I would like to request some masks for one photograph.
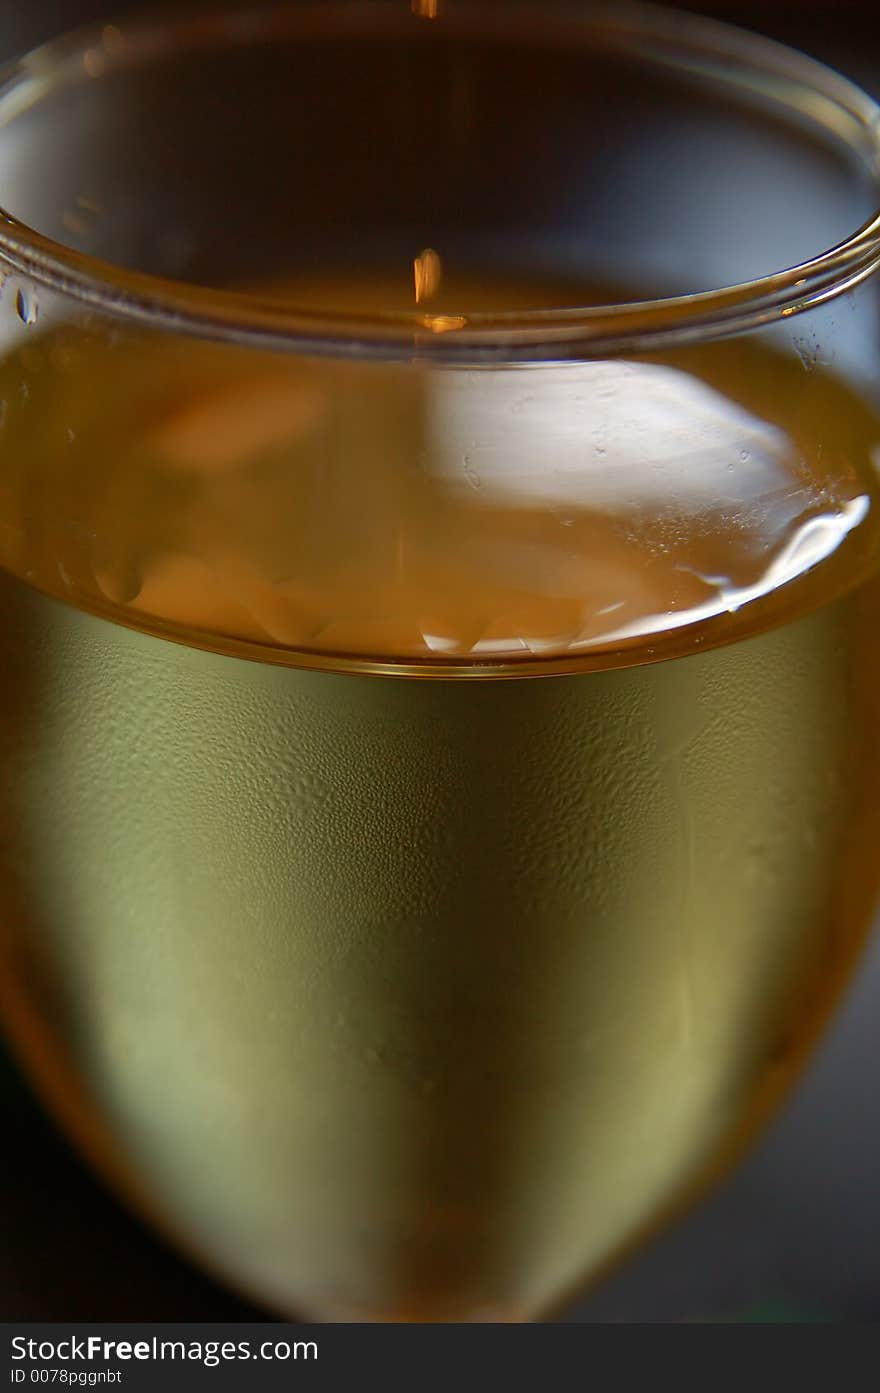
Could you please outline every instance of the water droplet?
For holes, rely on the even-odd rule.
[[[26,326],[31,327],[37,322],[38,314],[38,308],[36,300],[27,294],[23,289],[19,289],[16,298],[16,310],[20,319]]]
[[[303,770],[298,773],[295,784],[295,794],[296,810],[299,815],[311,815],[319,811],[329,798],[330,794],[330,786],[320,775],[313,770]]]
[[[72,428],[68,428],[66,434],[69,445],[74,443],[76,438],[76,433]]]
[[[740,459],[742,463],[748,463],[751,457],[750,451],[746,450],[742,450],[740,453]]]
[[[413,261],[414,288],[415,302],[419,304],[434,297],[439,289],[443,278],[443,270],[441,258],[437,252],[431,248],[424,248]]]
[[[28,403],[30,396],[30,387],[27,381],[21,381],[19,388],[20,398],[23,403]]]
[[[482,488],[483,482],[480,476],[471,463],[469,456],[465,455],[463,461],[463,465],[465,477],[468,483],[473,489],[478,490]]]
[[[421,325],[435,334],[443,334],[456,331],[467,326],[468,322],[467,317],[460,315],[444,315],[440,314],[432,315],[428,314],[421,317]]]

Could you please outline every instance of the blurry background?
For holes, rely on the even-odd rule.
[[[880,1050],[880,939],[877,933],[844,1006],[806,1078],[760,1145],[733,1179],[672,1232],[569,1312],[573,1322],[778,1322],[873,1323],[880,1318],[880,1094],[876,1061]],[[120,1208],[76,1159],[33,1101],[10,1063],[0,1057],[0,1126],[7,1143],[0,1153],[0,1320],[245,1320],[263,1317],[191,1269]],[[839,67],[880,96],[880,21],[876,0],[763,0],[757,4],[705,0],[678,7],[715,14],[785,39]],[[0,0],[0,56],[10,57],[60,30],[142,7],[111,0]]]

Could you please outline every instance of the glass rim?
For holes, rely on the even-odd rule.
[[[880,210],[840,243],[800,263],[753,280],[689,294],[597,306],[453,314],[409,310],[348,314],[306,308],[245,292],[205,286],[130,269],[70,247],[35,230],[0,205],[0,263],[97,310],[147,326],[277,350],[489,363],[593,358],[599,353],[650,350],[762,327],[838,297],[880,268]],[[852,80],[786,44],[715,19],[634,0],[409,0],[243,0],[177,14],[143,11],[140,17],[64,35],[30,52],[0,73],[0,130],[62,85],[95,81],[111,71],[207,46],[251,45],[287,37],[400,34],[417,20],[440,21],[444,32],[489,37],[503,29],[504,39],[541,28],[541,36],[593,44],[724,84],[726,90],[760,94],[766,105],[770,82],[788,95],[770,101],[779,110],[803,117],[859,156],[880,189],[880,106]]]

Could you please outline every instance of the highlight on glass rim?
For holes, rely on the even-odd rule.
[[[195,1265],[275,1319],[329,1322],[552,1322],[680,1217],[737,1163],[799,1076],[855,969],[877,906],[880,817],[880,109],[847,78],[793,48],[704,16],[618,0],[256,0],[139,12],[53,42],[6,70],[0,94],[0,1007],[11,1050],[47,1110],[119,1199]]]

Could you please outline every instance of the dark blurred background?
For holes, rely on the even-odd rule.
[[[800,1088],[737,1175],[673,1230],[569,1313],[572,1322],[874,1323],[880,1316],[880,1093],[877,1083],[880,1048],[880,933],[875,935],[842,1010]],[[0,1058],[0,1115],[7,1142],[0,1152],[0,1320],[246,1320],[264,1317],[181,1261],[120,1207],[74,1156],[32,1099],[10,1063]],[[794,43],[850,74],[880,97],[880,21],[877,0],[763,0],[759,5],[706,0],[677,7],[714,14]],[[145,7],[104,0],[0,0],[0,56],[10,57],[64,29]]]

